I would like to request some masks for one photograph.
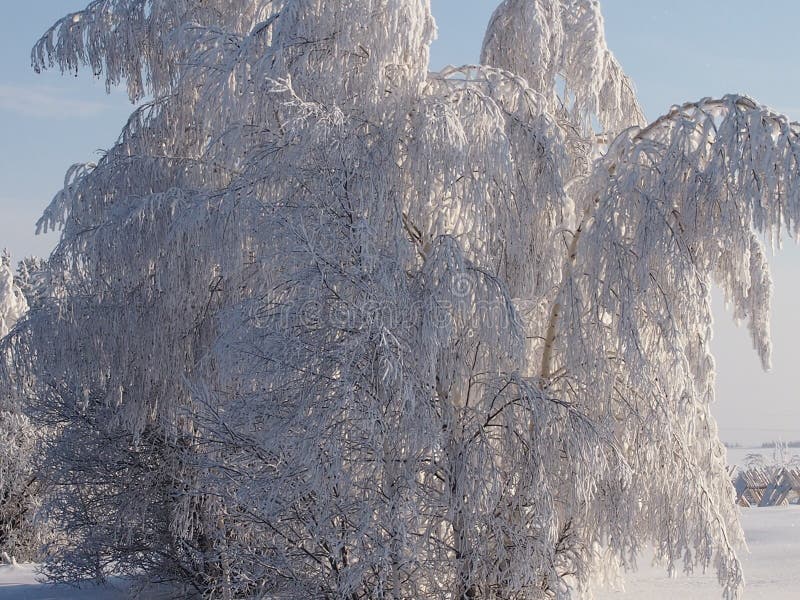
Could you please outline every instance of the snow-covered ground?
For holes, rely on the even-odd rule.
[[[800,505],[790,507],[742,509],[742,520],[750,550],[743,558],[748,585],[743,600],[797,600],[800,587]],[[698,574],[688,577],[682,575],[675,579],[669,579],[662,568],[652,566],[641,560],[639,572],[628,575],[625,592],[605,590],[596,595],[597,600],[712,600],[722,597],[713,574]],[[77,589],[38,583],[34,566],[24,565],[18,567],[0,566],[0,600],[119,600],[125,597],[119,587]]]
[[[800,594],[800,506],[785,507],[741,509],[741,518],[750,552],[742,555],[747,585],[743,600],[798,600]],[[639,571],[628,575],[624,592],[604,591],[596,595],[597,600],[712,600],[722,598],[714,573],[698,574],[688,577],[680,574],[676,579],[669,579],[662,568],[640,562]]]
[[[121,600],[127,596],[116,586],[111,585],[101,588],[94,586],[88,586],[82,589],[65,586],[48,585],[38,582],[35,565],[6,566],[0,566],[0,600]]]

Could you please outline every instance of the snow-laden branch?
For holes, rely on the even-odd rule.
[[[526,79],[531,87],[550,98],[548,110],[555,113],[557,106],[567,110],[573,119],[587,129],[591,128],[593,119],[597,120],[604,131],[617,132],[633,124],[644,123],[644,117],[634,93],[632,84],[605,43],[603,21],[598,2],[591,0],[504,0],[494,13],[486,32],[481,55],[481,63],[508,70]]]
[[[51,26],[35,45],[31,55],[32,65],[36,71],[56,66],[63,72],[77,72],[82,65],[87,66],[96,77],[104,76],[107,89],[125,82],[131,101],[137,101],[149,94],[158,97],[171,90],[179,74],[179,64],[184,58],[186,49],[173,42],[173,35],[184,24],[219,24],[233,32],[245,32],[269,17],[272,3],[268,0],[253,2],[246,0],[222,0],[212,3],[194,0],[94,0],[85,9],[67,15]]]

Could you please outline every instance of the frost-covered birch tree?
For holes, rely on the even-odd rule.
[[[646,125],[631,85],[605,43],[600,8],[595,0],[503,0],[488,24],[480,64],[428,72],[428,47],[436,32],[428,0],[96,0],[56,23],[33,48],[34,68],[89,69],[110,87],[124,83],[137,107],[113,148],[96,164],[74,166],[39,226],[61,228],[61,240],[46,266],[52,294],[23,325],[14,345],[16,367],[33,386],[42,418],[59,433],[48,449],[48,475],[60,485],[50,504],[66,535],[49,568],[57,578],[102,577],[113,569],[213,597],[529,599],[574,597],[616,567],[634,568],[637,551],[650,544],[669,570],[715,568],[726,597],[738,597],[744,579],[735,553],[742,539],[713,417],[710,290],[717,284],[749,327],[760,360],[769,365],[769,278],[763,242],[798,233],[800,126],[742,96],[680,104]]]

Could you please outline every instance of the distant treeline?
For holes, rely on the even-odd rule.
[[[795,448],[800,448],[800,440],[796,440],[785,443],[776,441],[765,442],[760,445],[760,448],[769,449],[773,449],[778,447]],[[736,442],[725,442],[723,443],[726,448],[736,449],[739,448],[747,448],[752,446]]]

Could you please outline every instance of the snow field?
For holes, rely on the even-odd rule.
[[[798,600],[800,584],[800,506],[741,509],[741,519],[750,551],[741,554],[746,582],[743,600]],[[668,578],[663,567],[651,565],[644,556],[639,562],[639,571],[628,575],[624,591],[603,590],[594,597],[598,600],[713,600],[721,598],[721,592],[713,572],[688,576],[681,573],[674,579]]]

